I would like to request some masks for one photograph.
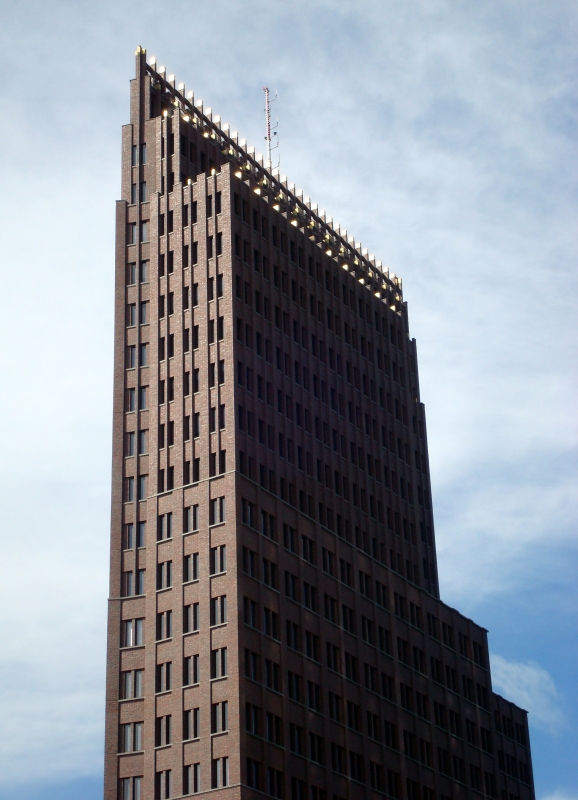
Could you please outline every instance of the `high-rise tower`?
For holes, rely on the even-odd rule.
[[[486,631],[439,600],[424,411],[419,395],[415,339],[411,341],[401,283],[259,159],[233,133],[138,49],[131,91],[131,122],[123,128],[122,199],[117,204],[115,368],[110,598],[106,722],[105,800],[148,800],[208,793],[215,798],[283,798],[291,800],[495,798],[501,800],[531,800],[534,796],[526,712],[492,692]]]

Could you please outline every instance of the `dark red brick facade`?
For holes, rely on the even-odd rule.
[[[424,411],[419,396],[415,340],[410,340],[400,281],[358,250],[214,120],[199,108],[139,51],[131,91],[131,123],[123,128],[122,199],[117,205],[114,433],[106,730],[105,800],[148,800],[208,793],[217,798],[281,797],[294,800],[495,798],[529,800],[534,797],[526,712],[492,693],[486,631],[439,600]]]

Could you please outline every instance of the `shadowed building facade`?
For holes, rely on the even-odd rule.
[[[411,339],[401,283],[266,164],[234,134],[139,49],[131,88],[130,121],[122,134],[122,199],[117,203],[115,354],[111,557],[107,671],[105,800],[149,800],[209,793],[216,798],[278,798],[308,800],[495,798],[501,800],[531,800],[534,796],[526,712],[492,692],[486,630],[439,599],[424,407],[420,401],[415,340]]]

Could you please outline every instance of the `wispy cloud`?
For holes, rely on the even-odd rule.
[[[560,706],[562,700],[550,675],[546,670],[533,662],[523,663],[508,660],[498,655],[492,654],[491,659],[492,680],[494,690],[528,711],[530,724],[535,726],[552,734],[558,734],[565,727],[566,721]]]
[[[578,800],[578,793],[571,791],[567,791],[562,789],[540,796],[539,800]]]

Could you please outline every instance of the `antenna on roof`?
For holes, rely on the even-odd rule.
[[[272,150],[276,149],[280,146],[278,140],[276,145],[272,147],[271,110],[271,102],[274,102],[277,98],[277,93],[276,91],[273,100],[270,100],[270,92],[268,87],[263,87],[263,91],[265,92],[265,105],[266,133],[265,138],[267,149],[267,168],[272,170]],[[273,136],[277,136],[277,131],[273,129]],[[280,164],[280,159],[275,167],[278,168]],[[274,129],[279,125],[277,120]]]

